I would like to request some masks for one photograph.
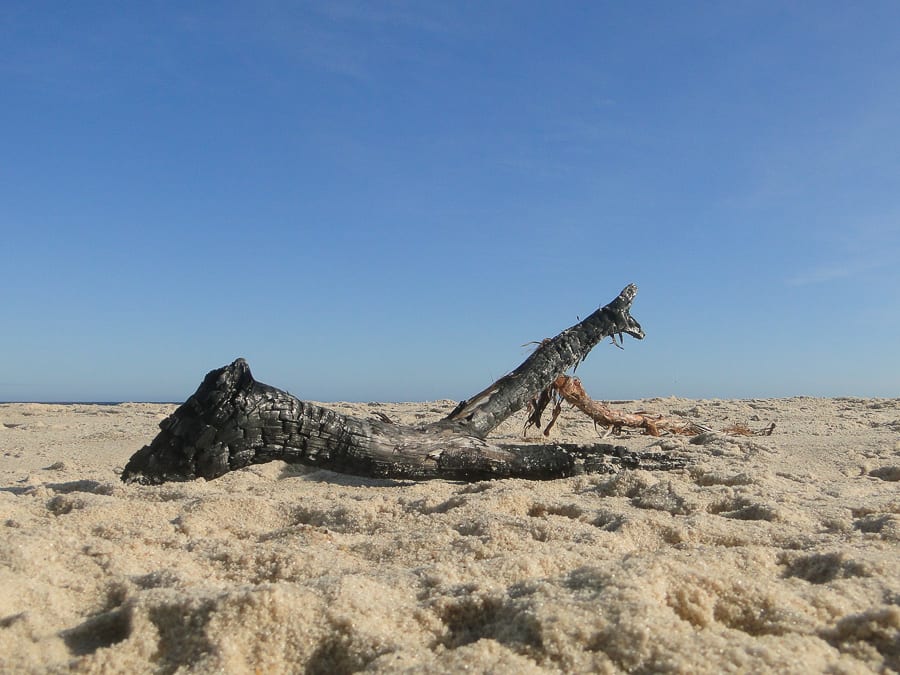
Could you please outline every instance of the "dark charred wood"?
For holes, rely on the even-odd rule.
[[[207,374],[197,391],[161,424],[159,436],[132,456],[121,477],[127,482],[158,483],[171,480],[212,479],[238,468],[279,459],[357,475],[381,478],[475,480],[509,477],[551,479],[584,473],[607,472],[620,467],[673,468],[683,465],[677,459],[652,453],[634,454],[619,446],[604,444],[585,447],[568,444],[514,445],[492,444],[484,439],[492,429],[543,391],[564,371],[582,361],[593,346],[607,336],[626,333],[640,339],[644,335],[638,323],[630,317],[629,310],[637,289],[631,284],[614,301],[551,340],[545,340],[521,366],[457,408],[444,420],[420,427],[401,426],[382,419],[362,419],[341,415],[255,380],[243,358]]]
[[[551,339],[546,340],[516,369],[473,397],[461,403],[447,418],[469,433],[483,438],[499,424],[549,387],[559,375],[583,361],[594,346],[606,337],[627,334],[641,340],[645,335],[639,323],[630,316],[630,307],[637,293],[637,287],[631,283],[613,301],[599,309],[585,319]]]

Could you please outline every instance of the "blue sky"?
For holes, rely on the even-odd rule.
[[[313,400],[419,400],[470,396],[526,358],[528,342],[552,336],[611,299],[630,281],[641,287],[632,312],[648,333],[644,342],[627,339],[624,351],[600,344],[577,372],[595,398],[826,395],[899,396],[900,381],[900,3],[887,2],[196,2],[5,2],[0,5],[0,236],[3,252],[0,400],[184,400],[209,370],[244,355],[260,380]]]

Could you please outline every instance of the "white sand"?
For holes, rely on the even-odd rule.
[[[731,401],[650,400],[630,406],[684,414],[718,429],[737,421],[759,428],[775,421],[775,435],[765,438],[708,437],[702,445],[671,437],[660,440],[665,449],[686,453],[694,464],[687,470],[665,473],[637,471],[544,482],[400,483],[360,479],[276,463],[247,468],[215,480],[152,486],[122,485],[117,476],[130,455],[154,437],[157,423],[175,407],[140,403],[111,406],[0,404],[0,668],[1,672],[334,672],[620,672],[897,672],[900,661],[900,399],[794,399]],[[365,416],[376,410],[408,423],[438,418],[453,405],[447,401],[429,404],[333,405],[339,410]],[[553,438],[584,441],[596,435],[592,424],[568,410]],[[496,436],[519,437],[522,419],[507,423]],[[632,435],[621,443],[642,450],[654,439]]]

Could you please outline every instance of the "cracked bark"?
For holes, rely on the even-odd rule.
[[[121,476],[125,482],[156,483],[173,480],[212,479],[238,468],[279,459],[362,476],[383,478],[477,480],[508,477],[551,479],[582,473],[614,471],[618,466],[668,469],[683,465],[679,460],[660,453],[634,453],[608,443],[582,447],[571,444],[499,445],[485,440],[489,432],[586,357],[590,350],[605,337],[627,334],[641,340],[645,334],[629,312],[638,288],[630,284],[610,303],[538,347],[520,366],[468,400],[462,401],[452,413],[438,422],[416,427],[342,415],[255,380],[243,358],[208,373],[196,392],[160,425],[160,434],[131,457]]]

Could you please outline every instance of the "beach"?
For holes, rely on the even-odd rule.
[[[687,459],[687,467],[670,471],[627,470],[547,481],[419,482],[359,478],[277,461],[233,471],[220,478],[149,486],[122,483],[118,477],[132,453],[151,441],[175,405],[138,403],[112,405],[0,403],[0,671],[28,673],[239,673],[674,672],[883,673],[900,671],[900,399],[794,397],[781,399],[705,400],[662,398],[613,403],[620,410],[646,410],[683,417],[716,430],[695,437],[625,434],[607,439],[633,450],[658,449]],[[454,400],[413,403],[328,403],[337,412],[363,417],[381,414],[401,424],[423,424],[450,413]],[[549,440],[598,443],[603,430],[567,406]],[[489,438],[504,442],[543,441],[534,429],[523,440],[523,413],[504,422]],[[737,424],[757,431],[775,424],[771,436],[733,435],[721,431]]]

